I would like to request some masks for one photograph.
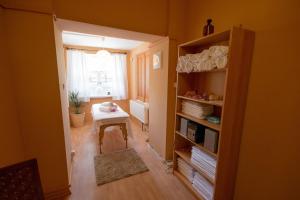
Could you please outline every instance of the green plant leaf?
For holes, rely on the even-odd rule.
[[[81,109],[82,101],[79,100],[79,91],[70,91],[69,94],[69,101],[71,106],[75,108],[74,109],[75,114],[79,114],[81,113]]]

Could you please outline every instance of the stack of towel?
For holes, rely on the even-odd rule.
[[[182,112],[185,114],[195,117],[195,118],[204,119],[209,115],[211,115],[213,112],[213,106],[211,105],[203,104],[195,102],[189,101],[182,101]]]
[[[194,72],[209,71],[217,68],[218,69],[224,68],[227,64],[228,46],[212,46],[208,49],[204,50],[200,53],[194,54],[187,54],[184,56],[180,56],[178,59],[177,68],[177,72],[185,72],[187,73]]]
[[[200,149],[193,145],[192,150],[191,162],[205,173],[209,177],[213,180],[215,180],[216,164],[216,159],[206,153]]]
[[[105,112],[113,112],[117,111],[118,107],[117,104],[110,102],[104,102],[100,104],[99,109],[100,111]]]
[[[205,200],[212,200],[213,198],[213,187],[211,183],[210,183],[203,177],[198,173],[196,172],[193,180],[193,184],[192,184],[195,190],[203,196]]]
[[[182,159],[181,158],[177,158],[178,167],[178,171],[183,175],[191,182],[193,182],[194,174],[195,172],[193,168]]]

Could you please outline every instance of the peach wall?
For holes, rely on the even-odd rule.
[[[142,1],[138,0],[129,0],[125,1],[121,0],[99,1],[96,0],[88,2],[84,0],[79,0],[75,1],[69,0],[54,0],[54,9],[56,14],[59,18],[72,20],[107,26],[129,30],[160,35],[167,35],[168,5],[168,0],[146,0]]]
[[[69,185],[71,182],[71,170],[72,166],[71,159],[71,153],[72,149],[71,140],[71,134],[70,125],[69,112],[68,114],[69,109],[68,96],[67,89],[65,88],[67,84],[66,83],[66,67],[64,50],[62,38],[62,30],[60,30],[56,23],[56,21],[53,22],[54,27],[54,31],[56,51],[57,64],[59,83],[60,96],[61,104],[62,115],[64,134],[64,138],[66,153],[66,157],[68,173]]]
[[[173,1],[169,1],[169,5],[168,30],[168,36],[170,39],[170,41],[176,41],[179,45],[185,38],[185,31],[187,20],[186,22],[187,10],[187,0],[171,0]],[[177,50],[177,46],[175,46],[175,50]],[[177,61],[177,59],[174,60]]]
[[[166,153],[167,123],[166,125],[167,119],[167,106],[168,84],[167,86],[168,80],[168,73],[169,51],[169,39],[167,38],[155,44],[148,51],[150,58],[150,66],[149,89],[149,140],[150,144],[158,153],[162,158],[166,159]],[[159,51],[163,52],[162,53],[162,64],[160,69],[154,70],[153,67],[153,62],[152,58],[154,53]]]
[[[23,139],[20,132],[19,120],[15,103],[16,103],[13,86],[11,85],[13,84],[11,68],[9,66],[9,61],[7,57],[7,45],[5,37],[6,37],[4,30],[5,24],[4,25],[5,11],[0,7],[0,43],[2,44],[0,50],[1,61],[0,70],[0,88],[1,94],[0,103],[1,107],[0,124],[1,129],[0,134],[0,167],[1,167],[25,160],[24,159]]]
[[[167,85],[168,89],[167,100],[167,128],[166,149],[166,159],[168,160],[172,160],[173,158],[173,148],[174,138],[175,114],[176,92],[176,88],[174,85],[176,82],[177,75],[176,68],[177,60],[178,56],[178,52],[177,45],[180,43],[176,40],[172,39],[170,39],[169,44],[169,53],[168,80]]]
[[[175,120],[175,96],[176,90],[174,84],[176,81],[176,74],[177,52],[177,45],[184,40],[184,33],[186,21],[186,7],[187,9],[186,1],[182,0],[174,0],[169,2],[168,11],[168,34],[170,38],[168,48],[169,48],[168,52],[164,52],[164,57],[167,53],[168,63],[166,65],[167,69],[164,73],[168,74],[164,81],[160,83],[164,86],[166,86],[162,84],[166,84],[167,89],[167,93],[164,97],[163,101],[166,101],[166,108],[159,107],[162,109],[166,109],[166,117],[162,123],[166,123],[166,126],[159,126],[157,129],[159,133],[163,133],[160,137],[164,139],[158,145],[160,150],[159,151],[160,155],[163,155],[163,158],[168,160],[172,159],[173,153],[174,122]],[[140,53],[147,51],[150,52],[152,47],[148,44],[145,44],[131,51],[132,56],[131,60],[132,76],[132,88],[131,93],[134,100],[137,96],[137,88],[136,81],[137,83],[136,72],[136,61],[135,56]],[[156,87],[152,92],[156,97],[163,92],[166,92],[164,87]],[[152,85],[156,80],[150,78],[150,89]],[[160,109],[154,109],[153,112],[156,112]],[[151,107],[155,107],[150,105],[150,114],[151,112]],[[157,118],[157,120],[161,120],[161,118]],[[150,54],[150,61],[152,57]],[[156,121],[156,118],[152,119]],[[150,67],[153,65],[151,63]],[[148,95],[151,96],[151,93]]]
[[[183,42],[185,37],[185,31],[187,20],[186,22],[187,8],[187,0],[173,0],[169,2],[169,20],[168,26],[169,46],[169,50],[168,77],[167,88],[168,86],[167,103],[167,120],[166,144],[166,148],[165,150],[166,154],[165,159],[172,160],[173,154],[174,128],[175,118],[175,105],[176,89],[174,85],[176,81],[176,68],[178,53],[177,45]]]
[[[168,100],[168,82],[169,60],[169,38],[164,38],[159,41],[153,44],[145,43],[136,48],[131,51],[131,79],[132,84],[131,91],[133,99],[137,99],[137,67],[136,58],[138,54],[144,53],[149,56],[150,61],[149,66],[150,67],[149,72],[149,143],[160,156],[164,159],[170,159],[170,155],[172,151],[173,144],[169,145],[168,146],[167,139],[173,143],[173,137],[168,138],[167,125],[169,114],[167,114]],[[154,53],[159,52],[157,51],[162,51],[162,65],[161,69],[153,70],[153,66],[152,59]]]
[[[300,91],[299,76],[300,72],[299,51],[300,20],[299,15],[300,1],[292,0],[268,0],[258,1],[248,0],[240,1],[236,0],[224,1],[189,0],[186,31],[187,41],[201,36],[202,27],[208,17],[212,18],[217,31],[222,31],[233,25],[243,24],[243,26],[256,32],[255,46],[248,95],[248,100],[244,124],[235,194],[235,199],[249,200],[254,199],[300,199],[299,186],[300,175],[299,171],[300,155],[299,151],[300,129],[299,123],[300,115],[298,105],[300,101]]]
[[[168,115],[167,114],[168,81],[169,45],[169,38],[164,38],[159,41],[153,44],[145,43],[134,49],[130,52],[131,58],[131,79],[132,85],[131,87],[132,99],[137,99],[137,73],[136,58],[140,53],[144,53],[149,56],[150,61],[149,66],[150,67],[149,72],[149,140],[150,144],[154,149],[163,159],[167,159],[167,155],[166,150],[168,148],[166,143],[167,137],[167,124],[166,124]],[[162,68],[157,70],[153,70],[153,66],[152,59],[154,53],[159,52],[157,51],[162,51]]]
[[[13,107],[17,107],[19,118],[20,128],[24,141],[24,151],[26,159],[33,158],[37,158],[43,187],[46,193],[50,191],[60,189],[68,186],[68,179],[64,138],[62,115],[60,100],[58,75],[55,50],[55,43],[52,16],[19,11],[6,10],[5,18],[6,22],[5,30],[7,31],[8,51],[8,56],[13,75],[13,81],[14,85],[13,90],[16,97],[16,103]]]
[[[72,1],[70,0],[45,0],[41,1],[37,0],[1,0],[0,2],[7,7],[24,9],[48,13],[54,13],[58,18],[71,20],[112,27],[128,30],[165,36],[168,35],[169,4],[169,0],[146,0],[142,1],[136,0],[122,1],[124,0],[102,1],[97,1],[95,0],[87,2],[83,0]]]

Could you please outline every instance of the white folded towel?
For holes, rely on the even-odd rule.
[[[176,68],[177,72],[187,72],[185,73],[195,72],[208,71],[212,70],[216,68],[223,68],[226,66],[227,62],[227,57],[229,49],[228,46],[212,46],[208,49],[204,50],[200,53],[192,54],[187,54],[184,56],[180,56],[178,59],[177,66]]]

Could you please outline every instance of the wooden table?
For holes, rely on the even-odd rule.
[[[126,143],[126,149],[127,147],[127,136],[132,136],[131,126],[128,113],[124,111],[118,106],[115,112],[104,112],[100,110],[101,104],[93,104],[92,107],[92,113],[94,125],[94,127],[97,133],[99,133],[99,137],[100,153],[102,153],[101,147],[103,143],[104,134],[107,127],[114,126],[118,126],[122,132],[123,137]]]

